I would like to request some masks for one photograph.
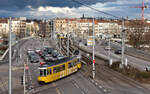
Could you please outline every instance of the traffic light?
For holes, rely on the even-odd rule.
[[[23,85],[24,81],[24,77],[22,75],[21,77],[21,85]]]

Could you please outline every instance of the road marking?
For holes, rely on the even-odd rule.
[[[97,85],[98,85],[98,83],[94,83]]]
[[[79,87],[75,82],[74,84],[78,89]]]
[[[90,80],[93,82],[94,84],[94,80]]]
[[[83,92],[82,90],[82,94],[86,94]]]
[[[0,89],[1,88],[9,82],[7,80],[6,82],[2,82],[4,83],[0,85]]]
[[[53,83],[53,85],[56,89],[57,94],[61,94],[58,88],[57,88],[55,83]]]
[[[107,92],[106,88],[105,90],[104,88],[104,92]]]
[[[99,86],[99,88],[102,88],[102,86]]]

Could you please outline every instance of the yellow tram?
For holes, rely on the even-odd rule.
[[[73,73],[78,71],[81,67],[81,62],[80,62],[78,57],[76,56],[72,56],[74,57],[66,57],[62,59],[53,61],[54,62],[49,62],[44,64],[39,67],[40,75],[38,77],[38,81],[41,83],[47,83],[55,81],[59,79],[67,76]]]

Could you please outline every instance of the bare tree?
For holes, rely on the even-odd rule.
[[[131,21],[128,25],[129,29],[128,34],[129,38],[128,36],[129,44],[136,48],[140,48],[139,49],[143,47],[149,43],[150,43],[150,39],[149,35],[150,35],[148,28],[149,27],[147,23],[142,21],[136,20],[135,21]]]

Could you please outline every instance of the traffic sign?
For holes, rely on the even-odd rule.
[[[25,69],[29,69],[28,65],[26,63],[25,65]]]
[[[93,63],[95,63],[95,59],[94,58]]]
[[[40,62],[40,65],[43,65],[44,63],[45,62]]]

